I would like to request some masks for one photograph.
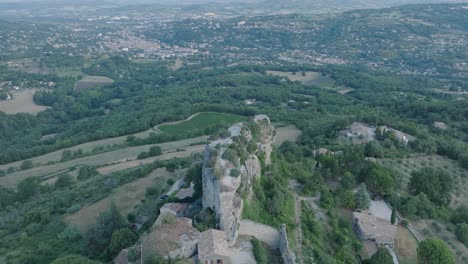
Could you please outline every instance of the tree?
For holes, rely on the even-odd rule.
[[[354,176],[348,171],[346,171],[343,176],[341,180],[341,184],[344,189],[350,189],[354,187],[356,183],[355,182]]]
[[[33,162],[30,160],[25,160],[25,162],[24,160],[20,166],[20,169],[23,170],[25,170],[33,168],[34,166]]]
[[[456,229],[455,233],[459,241],[460,241],[467,246],[468,246],[468,224],[467,224],[464,222],[456,225]]]
[[[149,148],[149,154],[151,157],[161,155],[162,153],[162,151],[160,147],[158,146],[153,146]]]
[[[369,208],[370,204],[370,197],[365,184],[362,184],[359,188],[356,193],[356,208],[361,209],[365,209]]]
[[[30,177],[23,180],[19,183],[17,187],[18,191],[18,195],[21,200],[23,200],[31,196],[36,194],[40,192],[40,187],[39,180],[35,177]]]
[[[396,206],[394,205],[392,209],[391,218],[391,223],[394,224],[396,223]]]
[[[385,247],[379,247],[379,248],[375,254],[370,258],[370,264],[393,264],[393,258]]]
[[[456,263],[453,255],[444,242],[438,239],[433,238],[431,239],[427,239],[421,242],[419,246],[417,254],[418,256],[418,263],[423,264],[454,264]]]
[[[169,173],[170,171],[172,175],[178,167],[176,163],[175,162],[171,162],[167,164],[166,169]]]
[[[68,255],[66,256],[65,256],[58,258],[50,264],[99,264],[99,262],[94,261],[79,255]]]
[[[395,187],[394,177],[392,173],[387,169],[379,165],[375,164],[371,164],[365,174],[366,174],[365,182],[369,189],[379,194],[384,195],[391,193]]]
[[[418,172],[413,172],[409,185],[409,189],[413,194],[417,194],[422,193],[426,194],[430,201],[431,201],[438,205],[447,205],[450,201],[452,190],[454,189],[454,185],[452,177],[443,171],[427,167]]]
[[[57,180],[54,185],[58,188],[61,188],[69,186],[73,183],[73,178],[67,173],[59,175]]]
[[[383,150],[381,146],[377,143],[372,141],[365,145],[364,153],[366,157],[383,158]]]
[[[109,211],[101,213],[97,219],[95,227],[90,230],[88,234],[88,248],[90,255],[96,257],[104,254],[110,243],[112,235],[114,231],[119,229],[125,227],[125,220],[118,210],[113,202],[110,207]]]
[[[356,207],[356,198],[353,192],[349,190],[348,190],[343,193],[343,195],[342,202],[345,207],[353,209]]]
[[[113,232],[110,245],[109,244],[109,249],[112,255],[115,256],[123,249],[128,247],[132,245],[138,240],[138,236],[133,232],[127,228],[122,228],[124,229],[119,229]]]
[[[82,180],[87,179],[98,174],[97,170],[93,167],[84,165],[79,168],[78,176],[77,178],[78,180]]]

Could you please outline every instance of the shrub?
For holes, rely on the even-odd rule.
[[[238,152],[233,149],[229,148],[225,150],[222,156],[222,158],[229,161],[235,165],[236,167],[239,166],[239,157]]]
[[[34,167],[34,165],[32,161],[30,160],[26,160],[20,165],[20,169],[23,170],[30,169]]]
[[[132,245],[138,240],[138,236],[128,228],[122,228],[124,229],[119,229],[113,232],[110,245],[109,244],[109,249],[112,255],[116,256],[121,250]]]
[[[68,174],[67,173],[59,175],[57,180],[54,185],[57,188],[61,188],[69,186],[73,183],[73,178]]]
[[[241,173],[241,171],[235,168],[230,171],[230,176],[233,177],[238,177]]]
[[[267,253],[261,242],[258,239],[254,238],[251,241],[253,248],[253,253],[258,264],[265,264],[269,263]]]
[[[76,227],[72,226],[68,226],[70,227],[66,227],[58,236],[58,238],[67,241],[74,241],[79,239],[80,237],[81,239],[81,235]]]

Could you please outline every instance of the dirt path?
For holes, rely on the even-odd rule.
[[[266,243],[273,249],[279,248],[279,243],[280,235],[278,230],[272,227],[245,219],[240,221],[239,235],[244,235],[253,236],[262,241]]]
[[[152,129],[157,133],[161,133],[163,132],[159,130],[159,127],[165,125],[175,125],[184,122],[188,121],[199,115],[203,113],[212,113],[210,112],[201,112],[193,114],[192,115],[183,120],[174,121],[170,122],[163,123],[156,126]]]

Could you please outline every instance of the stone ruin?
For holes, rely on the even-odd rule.
[[[207,145],[204,152],[204,157],[202,173],[203,191],[203,208],[210,208],[216,214],[216,218],[219,224],[218,228],[226,233],[226,238],[229,245],[234,245],[237,239],[240,219],[243,207],[243,200],[239,192],[245,192],[249,198],[252,192],[252,181],[261,176],[261,170],[260,155],[268,166],[270,159],[274,134],[274,130],[267,115],[258,115],[253,118],[253,123],[258,131],[252,132],[246,123],[241,123],[231,126],[228,130],[230,134],[228,137],[216,140]],[[237,150],[237,155],[232,155],[233,150]]]

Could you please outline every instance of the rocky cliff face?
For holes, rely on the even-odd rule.
[[[214,141],[206,146],[204,153],[204,158],[202,174],[203,180],[203,208],[210,208],[215,212],[219,225],[219,229],[225,231],[229,246],[233,245],[236,241],[238,234],[239,223],[243,206],[243,201],[239,193],[244,192],[249,196],[252,190],[251,185],[252,181],[261,176],[261,167],[259,155],[264,155],[265,159],[265,163],[270,162],[270,157],[273,139],[273,129],[267,116],[255,116],[251,122],[236,124],[229,128],[230,136],[225,138]]]

